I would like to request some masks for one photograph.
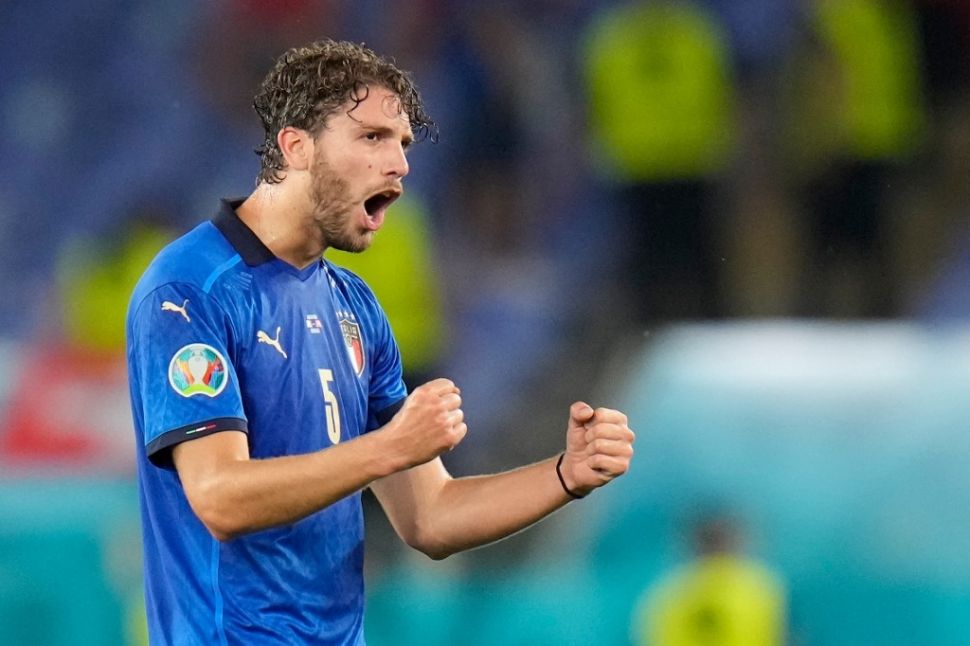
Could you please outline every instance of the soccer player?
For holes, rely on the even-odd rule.
[[[360,490],[370,486],[403,541],[435,559],[506,537],[628,471],[634,436],[623,413],[578,402],[570,407],[563,454],[502,474],[455,479],[445,470],[438,456],[456,446],[466,434],[459,387],[445,378],[405,391],[399,352],[384,313],[363,281],[322,258],[326,248],[365,251],[382,224],[388,207],[400,194],[408,166],[405,151],[416,135],[433,127],[408,76],[366,48],[345,42],[323,41],[285,52],[262,83],[254,102],[266,132],[257,187],[246,199],[224,201],[217,214],[161,251],[133,292],[127,321],[130,386],[138,449],[148,625],[152,644],[362,644],[364,595],[362,569],[363,534]]]

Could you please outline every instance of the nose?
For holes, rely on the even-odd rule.
[[[409,172],[409,164],[402,144],[398,143],[390,147],[385,168],[385,174],[390,177],[400,179],[406,176]]]

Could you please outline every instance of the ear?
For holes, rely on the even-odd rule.
[[[298,171],[304,171],[310,168],[313,155],[313,141],[309,132],[291,126],[287,126],[280,130],[277,136],[277,143],[286,162],[286,168]]]

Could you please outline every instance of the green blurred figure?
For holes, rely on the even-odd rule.
[[[740,554],[738,528],[729,518],[720,517],[705,517],[694,529],[693,539],[696,556],[694,561],[675,570],[648,589],[635,611],[631,628],[632,641],[639,646],[780,646],[785,643],[787,605],[783,587],[775,575],[764,565]]]

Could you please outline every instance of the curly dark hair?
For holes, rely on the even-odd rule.
[[[315,136],[325,124],[327,119],[349,100],[355,103],[351,111],[367,97],[369,85],[385,87],[398,95],[403,110],[407,115],[416,141],[429,137],[434,141],[438,135],[436,125],[425,111],[420,97],[409,74],[397,68],[392,60],[381,57],[364,45],[326,39],[301,47],[292,48],[283,53],[262,82],[252,103],[264,126],[264,143],[254,151],[261,157],[261,169],[256,182],[277,183],[283,179],[284,159],[277,142],[278,131],[287,126],[304,129]]]

